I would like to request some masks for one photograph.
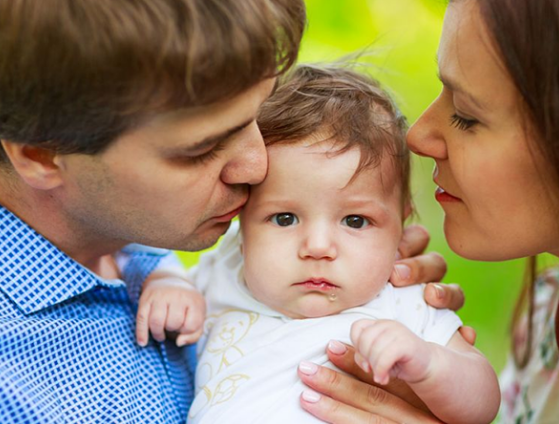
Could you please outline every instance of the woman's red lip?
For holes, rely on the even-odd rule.
[[[435,192],[435,197],[438,202],[459,202],[462,201],[458,198],[450,194],[440,187],[437,187],[436,191]]]

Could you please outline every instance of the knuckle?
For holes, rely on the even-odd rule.
[[[370,414],[372,415],[369,416],[368,423],[366,424],[386,424],[386,421],[377,415]]]
[[[150,326],[152,326],[156,328],[162,328],[164,325],[165,321],[163,318],[159,317],[152,317],[150,320]]]
[[[327,387],[329,387],[331,392],[334,392],[341,383],[342,381],[342,375],[337,372],[324,368],[325,374],[325,383]]]
[[[375,386],[368,386],[366,396],[366,401],[369,405],[373,406],[386,404],[388,400],[387,392]]]

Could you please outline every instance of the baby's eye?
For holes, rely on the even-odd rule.
[[[358,215],[350,215],[345,217],[344,217],[342,221],[342,224],[352,228],[359,229],[363,228],[371,224],[370,223],[366,218]]]
[[[294,225],[299,223],[297,216],[291,213],[279,213],[274,215],[270,218],[271,222],[279,226],[284,227]]]

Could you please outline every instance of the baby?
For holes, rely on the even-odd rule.
[[[208,313],[199,347],[195,400],[189,412],[189,423],[304,423],[319,422],[300,407],[297,400],[304,388],[295,371],[302,360],[329,365],[324,346],[331,338],[354,344],[363,369],[374,374],[375,381],[385,385],[393,376],[405,381],[437,417],[445,422],[488,423],[495,417],[500,401],[497,379],[488,361],[456,332],[462,323],[452,311],[431,309],[423,300],[423,287],[396,288],[387,282],[393,268],[404,221],[410,212],[409,175],[409,155],[405,142],[405,121],[375,81],[352,70],[338,67],[299,66],[280,83],[275,93],[263,106],[258,121],[268,148],[269,168],[265,181],[254,188],[237,224],[233,224],[216,250],[203,254],[197,267],[187,277],[206,298]],[[180,316],[185,325],[167,326],[182,332],[180,343],[191,342],[200,334],[201,311],[199,294],[176,283],[152,277],[144,288],[140,304],[144,323],[137,334],[146,343],[150,314],[158,314],[160,324],[154,330],[160,335],[165,317]],[[457,369],[463,377],[458,383],[454,378]],[[152,307],[156,298],[166,307]],[[151,304],[151,312],[145,312],[145,302]]]

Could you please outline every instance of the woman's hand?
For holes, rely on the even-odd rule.
[[[446,273],[447,267],[444,258],[436,252],[423,253],[429,244],[430,236],[426,229],[420,225],[410,225],[404,229],[398,250],[401,258],[395,264],[390,280],[394,285],[400,287],[423,283],[428,283],[425,289],[425,299],[428,304],[436,308],[446,308],[456,311],[464,305],[464,295],[462,290],[458,285],[431,283],[441,281]]]
[[[328,356],[332,363],[339,368],[349,374],[355,375],[358,379],[348,376],[327,368],[308,363],[302,363],[299,368],[298,373],[303,382],[311,388],[304,391],[301,397],[301,404],[304,409],[325,422],[337,424],[372,424],[413,423],[424,424],[441,423],[437,418],[430,414],[424,404],[407,385],[397,380],[381,388],[374,385],[372,374],[365,373],[355,364],[354,357],[355,352],[353,348],[336,341],[331,341],[328,346]]]

